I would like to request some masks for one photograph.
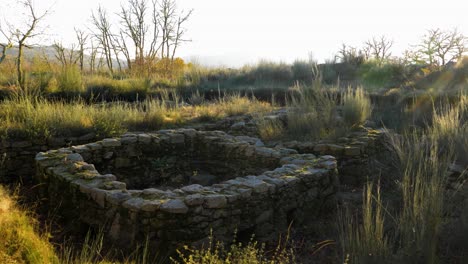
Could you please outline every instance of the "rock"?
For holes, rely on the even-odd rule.
[[[208,195],[204,197],[204,201],[203,206],[206,208],[224,208],[227,204],[227,200],[225,196],[223,195]]]
[[[163,201],[161,200],[145,200],[141,206],[141,209],[144,211],[149,212],[153,212],[159,209],[163,203]]]
[[[127,145],[132,144],[138,142],[138,138],[135,136],[126,136],[121,138],[121,142],[123,145]]]
[[[107,147],[116,147],[121,146],[121,144],[120,140],[112,138],[106,138],[108,139],[103,139],[101,142],[102,146]]]
[[[83,162],[84,160],[82,156],[80,154],[76,153],[71,153],[73,154],[69,154],[66,156],[66,160],[72,162]]]
[[[189,193],[194,193],[199,192],[203,190],[203,186],[198,184],[194,184],[186,186],[180,189],[183,191]]]
[[[204,172],[198,172],[198,173],[190,177],[192,183],[200,185],[207,186],[212,184],[216,181],[217,177],[208,173]]]
[[[204,197],[200,194],[192,194],[194,195],[190,195],[186,196],[185,200],[184,200],[187,205],[192,206],[199,205],[203,204],[204,200]]]
[[[174,144],[183,144],[185,142],[185,138],[183,134],[173,133],[171,134],[169,134],[170,140],[171,143]]]
[[[17,142],[13,142],[11,145],[12,148],[23,148],[30,147],[34,144],[30,141],[15,141]]]
[[[351,147],[347,146],[346,148],[345,146],[345,155],[348,156],[359,156],[361,153],[360,148],[355,147]]]
[[[144,199],[140,198],[132,198],[126,201],[122,204],[123,207],[132,210],[136,210],[136,211],[141,209],[141,207],[145,201]]]
[[[150,135],[146,134],[138,134],[138,142],[142,143],[143,144],[150,144],[152,139]]]
[[[230,128],[234,130],[239,130],[245,127],[246,125],[247,124],[243,121],[239,121],[241,122],[237,122],[233,124]]]
[[[160,206],[160,210],[166,212],[176,214],[185,214],[187,213],[189,209],[185,204],[185,203],[178,199],[174,199],[176,200],[169,200],[165,202]]]
[[[89,133],[79,137],[78,140],[82,142],[90,141],[91,140],[96,138],[96,134],[93,132],[91,132]]]

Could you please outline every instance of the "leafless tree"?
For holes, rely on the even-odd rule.
[[[86,44],[88,40],[89,35],[87,34],[83,31],[75,28],[75,31],[78,44],[78,59],[80,70],[83,71],[84,69],[84,56]]]
[[[336,56],[336,59],[339,59],[341,62],[350,64],[357,65],[361,64],[365,59],[365,54],[364,56],[363,51],[359,50],[355,47],[351,46],[347,46],[347,45],[343,43],[341,48]]]
[[[0,33],[3,37],[5,42],[3,43],[0,42],[0,47],[2,50],[0,56],[0,63],[1,63],[5,60],[6,56],[7,50],[13,47],[12,39],[13,37],[11,34],[4,31],[1,24],[0,25]]]
[[[145,44],[148,31],[149,27],[146,20],[146,14],[148,11],[148,5],[147,0],[128,0],[128,7],[121,5],[121,11],[119,15],[121,19],[123,27],[120,38],[122,43],[121,47],[125,49],[124,53],[129,55],[128,47],[125,43],[124,39],[122,35],[126,35],[130,38],[134,45],[135,53],[135,63],[141,65],[144,63],[145,51]],[[131,69],[131,63],[127,66]]]
[[[99,6],[96,15],[93,11],[92,16],[92,23],[97,31],[93,33],[93,37],[97,40],[101,49],[107,65],[109,71],[112,76],[113,74],[113,43],[112,45],[113,37],[111,31],[111,26],[106,10]]]
[[[31,46],[28,42],[32,39],[40,35],[44,34],[44,31],[39,29],[39,23],[49,14],[49,10],[44,11],[38,14],[33,1],[34,0],[23,0],[18,2],[26,9],[29,14],[26,22],[24,26],[18,25],[14,25],[10,23],[6,22],[6,29],[2,29],[2,35],[6,36],[11,36],[10,41],[3,50],[6,52],[6,48],[13,46],[11,40],[15,39],[15,43],[18,49],[18,54],[16,59],[17,75],[17,81],[19,86],[25,91],[25,79],[23,69],[23,52],[24,48],[30,48]],[[4,55],[2,51],[2,56]]]
[[[391,54],[390,50],[393,45],[393,40],[390,40],[385,37],[386,36],[382,36],[378,38],[374,37],[370,40],[366,41],[364,45],[364,50],[366,50],[368,55],[373,58],[380,64],[381,64],[386,60],[390,59]]]
[[[463,34],[459,33],[456,29],[447,31],[444,31],[440,29],[430,29],[423,37],[421,43],[416,46],[417,48],[416,52],[419,60],[418,62],[423,62],[433,66],[441,66],[446,64],[449,62],[454,61],[459,59],[466,53],[467,49],[466,43],[467,39]]]
[[[97,44],[96,46],[93,42],[94,41],[91,41],[90,52],[90,59],[89,61],[90,71],[93,75],[94,74],[96,66],[96,58],[98,54]]]
[[[62,43],[58,42],[56,42],[51,46],[54,48],[55,54],[55,58],[60,62],[63,67],[67,67],[71,65],[77,64],[78,60],[79,62],[80,56],[79,51],[76,50],[76,46],[74,44],[68,49],[64,47]]]

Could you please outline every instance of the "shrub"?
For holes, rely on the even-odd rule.
[[[359,77],[362,83],[366,89],[373,89],[386,88],[399,87],[404,83],[405,79],[405,69],[402,64],[396,63],[391,62],[380,65],[375,62],[370,61],[361,65],[359,69]]]
[[[81,73],[77,66],[73,65],[74,66],[68,66],[64,67],[57,77],[58,87],[59,92],[61,92],[67,94],[78,94],[84,92],[84,87],[83,85]]]
[[[264,244],[260,244],[252,239],[245,245],[234,240],[230,247],[226,247],[222,242],[214,242],[212,236],[210,236],[208,246],[201,249],[193,249],[187,246],[184,247],[183,251],[179,250],[179,259],[171,258],[172,263],[177,264],[221,264],[225,263],[242,264],[248,263],[251,264],[283,264],[296,263],[294,253],[292,248],[288,248],[286,244],[288,241],[281,243],[281,241],[271,255],[267,254]]]
[[[364,91],[362,88],[358,88],[354,91],[348,87],[348,90],[344,93],[343,98],[342,109],[342,113],[344,121],[349,127],[354,127],[362,125],[371,115],[371,104],[370,99],[366,96]]]

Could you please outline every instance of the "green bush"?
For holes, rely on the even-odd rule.
[[[400,87],[404,83],[405,79],[405,70],[404,65],[396,63],[387,63],[380,65],[374,62],[370,61],[363,64],[359,67],[359,78],[363,86],[367,89],[378,89],[385,88]]]

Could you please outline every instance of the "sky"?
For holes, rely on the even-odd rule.
[[[334,56],[343,43],[359,47],[368,39],[383,35],[394,41],[391,53],[398,55],[418,42],[428,29],[440,28],[446,30],[455,28],[468,37],[468,2],[461,0],[394,0],[390,1],[368,0],[325,0],[321,1],[301,0],[177,0],[179,9],[184,10],[194,9],[193,14],[187,24],[187,37],[192,40],[179,49],[178,56],[188,59],[195,59],[200,63],[233,67],[256,62],[261,59],[276,61],[291,62],[297,59],[307,59],[310,53],[319,62]],[[119,10],[122,0],[34,0],[37,11],[52,9],[51,13],[44,22],[48,27],[46,36],[42,41],[46,43],[61,41],[67,46],[75,40],[74,27],[85,29],[90,26],[91,12],[101,5],[112,15]],[[0,0],[0,15],[11,22],[20,24],[22,12],[14,0]]]

